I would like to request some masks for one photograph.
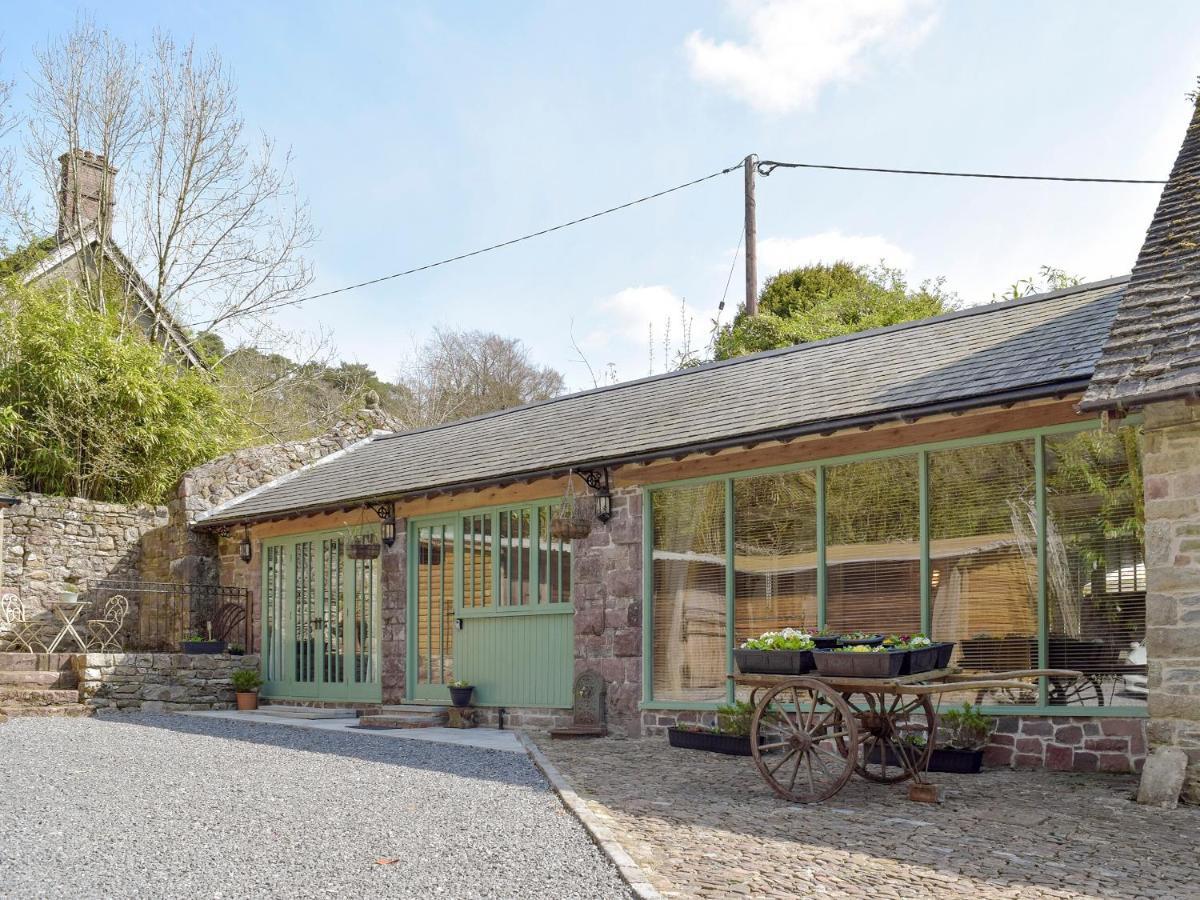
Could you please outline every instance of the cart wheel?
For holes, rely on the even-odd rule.
[[[1056,706],[1074,706],[1103,707],[1105,702],[1102,685],[1098,677],[1091,675],[1084,675],[1075,679],[1068,679],[1053,677],[1049,678],[1049,704]]]
[[[859,744],[855,769],[862,777],[878,783],[893,784],[905,781],[926,770],[936,737],[936,718],[933,705],[928,696],[864,694],[842,694],[858,722]],[[849,758],[852,749],[839,738],[839,750]]]
[[[845,740],[852,749],[858,745],[858,729],[850,708],[842,698],[814,678],[797,678],[772,687],[757,705],[752,718],[750,739],[753,757],[759,772],[775,792],[785,799],[803,803],[819,802],[836,794],[850,778],[854,770],[855,757],[839,753],[838,744]]]

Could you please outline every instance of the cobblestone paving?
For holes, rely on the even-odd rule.
[[[748,759],[669,748],[665,739],[554,741],[538,736],[538,743],[602,820],[610,826],[658,890],[668,897],[786,897],[830,895],[881,898],[1080,898],[1200,897],[1200,809],[1152,810],[1131,803],[1135,777],[996,770],[976,776],[933,775],[946,790],[946,802],[938,807],[908,802],[906,786],[881,786],[855,778],[834,799],[818,805],[794,805],[774,797]]]

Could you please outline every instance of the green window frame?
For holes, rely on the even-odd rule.
[[[653,695],[653,610],[654,532],[653,497],[656,490],[723,481],[725,490],[726,644],[727,671],[732,672],[735,635],[734,481],[760,475],[813,470],[816,482],[817,571],[816,575],[818,627],[825,626],[828,594],[826,555],[826,503],[825,475],[828,468],[862,461],[913,455],[919,459],[920,616],[923,628],[928,634],[932,618],[930,543],[930,507],[929,454],[934,451],[1030,440],[1034,441],[1036,510],[1039,525],[1037,539],[1037,646],[1040,668],[1047,668],[1049,637],[1047,566],[1046,438],[1097,430],[1102,426],[1098,419],[910,446],[716,475],[650,484],[643,487],[643,566],[642,709],[712,710],[735,699],[734,684],[727,682],[725,700],[702,701],[658,700]],[[1146,717],[1146,707],[1120,706],[1075,707],[1049,704],[1045,678],[1039,685],[1037,704],[982,707],[990,715],[1016,714],[1085,717]],[[1133,416],[1123,421],[1123,425],[1141,425],[1141,417]]]

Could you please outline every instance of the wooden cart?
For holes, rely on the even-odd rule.
[[[1076,679],[1080,672],[1056,669],[1029,669],[983,674],[966,674],[953,667],[893,678],[860,678],[813,675],[729,675],[734,684],[750,688],[754,708],[750,737],[753,759],[760,773],[776,793],[788,800],[804,803],[819,802],[835,795],[856,772],[866,780],[893,785],[911,779],[921,784],[935,743],[937,720],[932,698],[951,692],[1029,689],[1028,680],[1043,677]]]

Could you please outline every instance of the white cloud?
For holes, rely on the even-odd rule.
[[[811,106],[825,85],[858,77],[874,54],[900,53],[913,49],[929,33],[937,19],[930,0],[769,0],[764,3],[732,0],[731,11],[748,33],[745,42],[716,41],[696,30],[684,41],[694,79],[719,87],[764,112],[781,113]]]
[[[668,287],[661,285],[629,287],[601,301],[599,307],[606,317],[613,331],[623,339],[647,342],[651,327],[659,340],[669,322],[673,332],[680,328],[681,317],[703,328],[706,324],[703,313],[686,303]]]
[[[872,265],[885,261],[890,265],[907,271],[913,267],[913,255],[879,235],[846,235],[836,229],[816,234],[798,238],[771,237],[759,241],[758,248],[760,281],[764,281],[780,271],[817,263],[829,263],[845,261],[857,264]]]

